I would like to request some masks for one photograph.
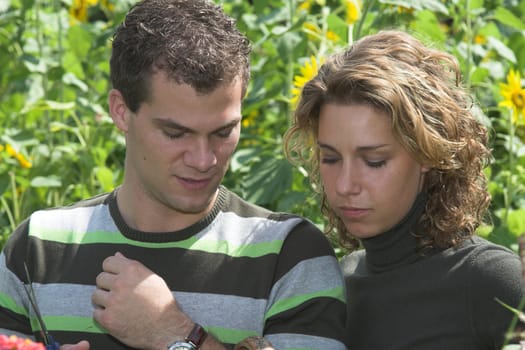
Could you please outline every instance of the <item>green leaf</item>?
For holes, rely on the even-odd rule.
[[[88,54],[91,48],[91,43],[94,39],[92,34],[82,26],[76,25],[70,27],[67,34],[67,38],[69,43],[70,50],[75,54],[78,59],[84,60]]]
[[[328,29],[332,31],[340,37],[342,41],[347,42],[348,40],[348,27],[344,20],[342,19],[338,16],[332,13],[327,18]]]
[[[55,175],[51,175],[47,177],[39,176],[38,176],[32,179],[30,183],[32,187],[59,187],[63,184],[62,183],[59,177]]]
[[[443,5],[441,1],[435,0],[380,0],[380,3],[392,5],[399,6],[406,8],[412,8],[418,10],[429,10],[435,12],[439,12],[448,15],[449,13],[447,7]]]
[[[498,7],[494,13],[494,17],[502,24],[513,28],[517,30],[525,30],[525,23],[517,17],[509,10],[503,7]]]
[[[282,193],[290,188],[292,181],[292,168],[289,162],[282,158],[265,158],[255,165],[252,169],[248,177],[243,184],[247,200],[260,205],[268,205],[277,199]]]
[[[94,168],[94,173],[104,192],[108,192],[112,190],[115,186],[115,184],[113,180],[113,175],[112,171],[108,168],[104,166],[99,166]]]
[[[441,43],[445,41],[446,37],[440,27],[440,24],[436,16],[433,12],[429,11],[421,11],[416,14],[415,20],[410,23],[410,27],[414,32],[418,33],[420,37],[423,36],[427,39],[429,39],[433,42],[439,42]]]
[[[488,39],[488,47],[494,50],[495,51],[502,57],[513,63],[517,63],[516,57],[513,51],[506,46],[503,42],[496,38],[491,36],[490,36],[486,39]]]
[[[520,209],[516,210],[511,210],[508,215],[508,226],[510,231],[517,236],[525,233],[525,209]]]

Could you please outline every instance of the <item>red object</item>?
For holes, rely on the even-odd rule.
[[[14,335],[8,336],[0,335],[0,350],[46,350],[45,346],[41,343],[32,341],[32,340],[24,338],[20,338]]]

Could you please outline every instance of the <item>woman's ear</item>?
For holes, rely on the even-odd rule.
[[[432,168],[429,166],[425,166],[427,165],[420,164],[420,175],[418,187],[418,192],[422,191],[425,180],[425,176],[427,172],[429,172]]]
[[[131,112],[127,106],[123,97],[120,91],[116,89],[111,89],[109,93],[108,98],[109,112],[113,121],[117,128],[126,133],[128,129],[128,123],[131,113]]]

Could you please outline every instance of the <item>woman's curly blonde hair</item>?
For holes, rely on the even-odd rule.
[[[461,85],[461,75],[457,60],[450,54],[427,47],[408,33],[390,30],[365,37],[354,43],[348,50],[331,56],[322,66],[317,75],[304,86],[291,126],[285,136],[285,153],[292,163],[305,166],[309,172],[314,189],[321,194],[321,212],[328,218],[327,233],[337,232],[342,245],[349,249],[357,249],[361,243],[345,228],[343,223],[328,206],[319,174],[319,152],[316,144],[320,109],[325,104],[365,104],[384,112],[391,117],[393,134],[418,163],[432,168],[425,176],[423,191],[427,193],[428,198],[418,231],[421,247],[451,247],[472,236],[485,217],[490,200],[483,169],[490,163],[491,155],[487,145],[488,137],[487,130],[471,112],[472,98]]]

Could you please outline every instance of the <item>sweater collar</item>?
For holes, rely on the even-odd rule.
[[[363,239],[362,243],[366,251],[366,261],[367,267],[371,272],[378,273],[394,269],[400,266],[409,264],[419,260],[421,256],[418,253],[418,242],[414,233],[414,229],[418,222],[424,210],[427,197],[425,193],[419,193],[413,205],[405,217],[395,226],[381,234],[370,238]]]

